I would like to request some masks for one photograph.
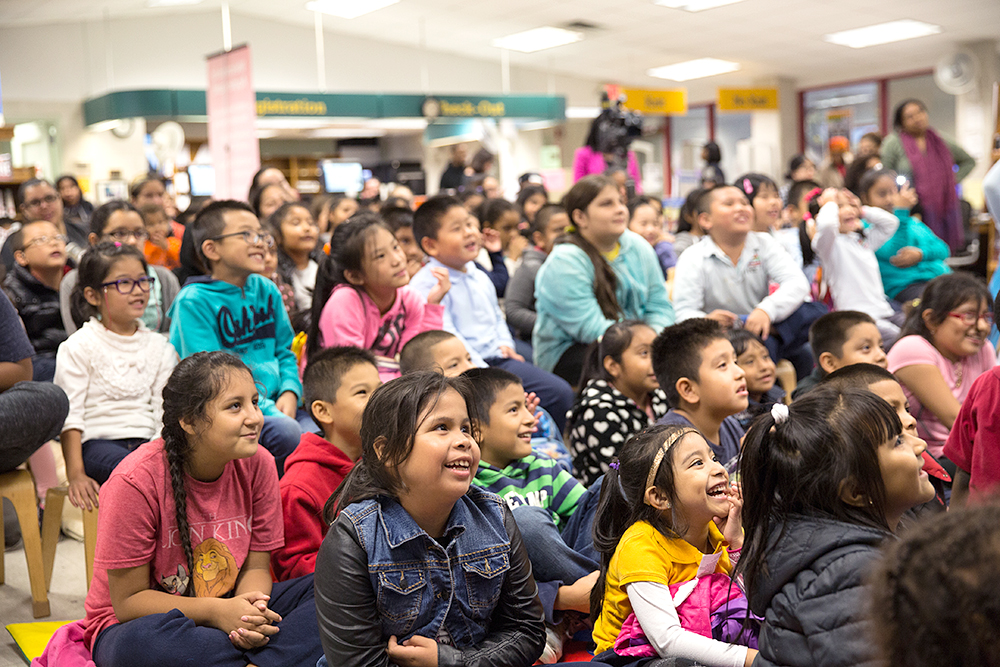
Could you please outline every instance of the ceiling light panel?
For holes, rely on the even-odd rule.
[[[549,26],[545,26],[509,35],[492,41],[492,46],[526,53],[530,53],[573,43],[581,41],[584,37],[584,33]]]
[[[655,0],[654,4],[670,8],[683,10],[691,12],[697,12],[718,7],[737,3],[743,0]]]
[[[943,32],[940,26],[908,19],[905,19],[824,35],[824,41],[853,48],[861,48],[937,34]]]
[[[738,71],[741,67],[739,63],[711,58],[701,58],[647,70],[646,75],[679,82]]]
[[[400,0],[314,0],[305,4],[307,10],[319,12],[346,19],[352,19],[387,7],[396,4]]]

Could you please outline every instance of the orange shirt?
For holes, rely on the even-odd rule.
[[[180,266],[180,261],[179,256],[181,245],[181,240],[174,237],[168,237],[167,240],[168,247],[165,249],[147,240],[144,247],[144,252],[147,262],[153,265],[163,266],[169,269],[173,269]]]

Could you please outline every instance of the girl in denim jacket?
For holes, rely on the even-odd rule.
[[[410,667],[499,665],[525,667],[533,664],[545,645],[545,628],[528,557],[510,511],[497,495],[470,486],[481,457],[474,435],[475,410],[465,379],[418,371],[379,387],[364,410],[361,429],[363,456],[326,505],[326,518],[333,522],[319,551],[316,567],[317,612],[325,656],[318,664],[360,667],[394,664]]]

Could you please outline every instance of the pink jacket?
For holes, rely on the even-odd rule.
[[[602,154],[585,145],[575,151],[574,160],[574,183],[585,176],[593,174],[602,174],[607,169],[607,165]],[[642,190],[638,164],[634,152],[628,150],[627,157],[627,172],[635,183],[636,194],[641,194]]]
[[[407,285],[397,289],[395,303],[382,315],[375,303],[364,291],[342,283],[335,287],[321,313],[318,326],[323,338],[323,347],[340,346],[354,346],[369,350],[377,357],[380,377],[383,382],[400,376],[397,357],[404,344],[421,332],[442,329],[444,309],[440,304],[428,304],[422,296]]]

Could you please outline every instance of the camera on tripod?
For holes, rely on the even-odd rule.
[[[642,135],[642,115],[634,111],[630,111],[623,106],[623,96],[611,101],[606,93],[602,93],[602,112],[595,121],[597,133],[597,144],[596,148],[598,152],[614,156],[614,162],[623,167],[627,165],[627,155],[629,146],[633,139]]]

